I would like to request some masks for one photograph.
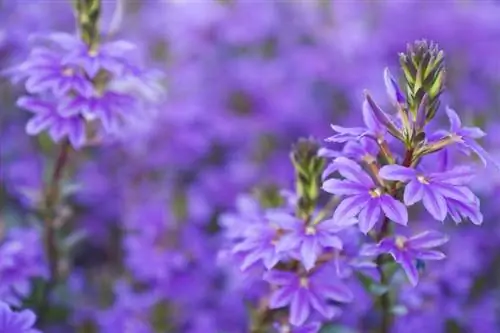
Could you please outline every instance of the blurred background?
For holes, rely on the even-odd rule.
[[[0,298],[12,299],[11,284],[25,297],[13,298],[21,307],[31,307],[44,321],[44,332],[72,332],[135,333],[150,332],[223,333],[246,332],[249,305],[254,297],[237,269],[220,258],[224,245],[219,220],[235,209],[246,192],[268,200],[282,188],[293,188],[293,170],[288,157],[291,146],[299,137],[312,136],[321,140],[331,135],[330,124],[355,125],[360,122],[363,91],[369,89],[382,106],[389,106],[382,81],[385,66],[398,76],[398,53],[406,51],[406,44],[420,38],[436,41],[446,54],[447,89],[442,105],[452,105],[466,124],[479,126],[489,134],[481,142],[496,158],[500,158],[500,25],[500,3],[496,1],[447,1],[209,0],[139,0],[103,1],[102,19],[103,39],[125,39],[137,44],[135,56],[147,68],[156,71],[155,86],[142,92],[151,102],[142,119],[122,132],[116,140],[88,147],[70,155],[68,174],[63,183],[64,202],[61,206],[62,268],[68,281],[52,295],[50,310],[39,306],[38,286],[46,271],[42,258],[41,223],[33,211],[40,199],[47,170],[54,163],[56,147],[47,136],[29,137],[23,128],[30,115],[15,105],[24,88],[3,77],[0,86],[0,262],[17,241],[15,269],[0,267]],[[474,189],[480,196],[485,221],[481,228],[468,223],[450,229],[453,234],[447,250],[448,259],[414,290],[405,293],[406,312],[396,322],[396,332],[500,332],[500,175],[488,169],[474,182]],[[30,35],[56,31],[75,32],[75,21],[70,1],[5,0],[0,2],[0,66],[5,69],[24,61],[30,50]],[[368,332],[371,304],[361,289],[354,304],[329,332]],[[436,118],[448,127],[443,110]]]

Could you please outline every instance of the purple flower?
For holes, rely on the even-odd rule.
[[[384,71],[384,80],[386,88],[387,94],[393,103],[395,103],[402,104],[406,102],[405,98],[393,76],[391,75],[390,71],[387,67]]]
[[[480,128],[476,127],[463,127],[460,119],[456,112],[447,106],[446,110],[450,123],[450,129],[448,133],[465,151],[469,152],[473,152],[480,158],[484,165],[490,163],[496,167],[496,168],[500,169],[500,163],[493,158],[491,156],[485,149],[476,142],[476,139],[483,138],[486,134]]]
[[[271,214],[273,220],[281,220],[280,224],[284,233],[277,242],[276,247],[277,251],[282,253],[291,252],[298,252],[298,257],[306,269],[309,270],[313,268],[319,255],[324,252],[326,248],[342,249],[342,241],[336,234],[341,228],[332,220],[323,221],[316,224],[307,224],[303,221],[292,216],[286,213],[277,212]],[[351,216],[350,224],[354,224],[358,221]],[[346,226],[350,223],[346,222]]]
[[[462,185],[467,183],[474,177],[475,173],[470,168],[464,167],[457,167],[448,171],[444,172],[423,173],[411,168],[395,165],[389,165],[381,168],[379,174],[383,179],[407,182],[404,193],[404,203],[409,206],[414,204],[419,201],[422,201],[427,211],[437,220],[443,221],[448,213],[448,205],[455,206],[454,202],[462,203],[468,206],[474,207],[473,203],[477,201],[476,197],[468,188]],[[449,205],[446,200],[453,200]]]
[[[111,133],[117,130],[122,122],[129,116],[133,115],[136,108],[136,100],[134,97],[110,91],[104,93],[87,97],[83,96],[76,96],[72,98],[68,98],[60,104],[58,110],[61,115],[68,116],[80,115],[90,121],[95,119],[99,119],[105,131]]]
[[[85,142],[86,137],[85,128],[85,121],[81,116],[76,115],[65,117],[59,114],[55,102],[47,101],[32,97],[24,97],[18,98],[17,105],[35,114],[28,122],[26,126],[26,132],[30,135],[37,135],[43,131],[48,131],[49,135],[55,142],[59,142],[62,138],[67,137],[71,143],[73,147],[78,148],[82,147]]]
[[[347,196],[339,205],[334,214],[333,219],[342,224],[342,221],[350,221],[349,218],[358,215],[360,230],[364,233],[368,233],[374,226],[379,219],[382,211],[386,217],[399,224],[406,225],[408,221],[408,215],[406,207],[400,202],[385,192],[383,188],[376,185],[371,177],[355,162],[344,157],[340,157],[334,161],[337,166],[339,172],[346,180],[331,179],[327,180],[323,183],[323,189],[328,192],[333,194]]]
[[[28,310],[24,310],[19,312],[15,312],[11,310],[9,306],[5,302],[0,301],[0,332],[11,333],[39,333],[41,332],[33,328],[36,320],[36,316],[32,311]]]
[[[279,286],[279,288],[273,292],[269,301],[269,308],[274,309],[290,306],[289,317],[290,324],[297,326],[301,326],[310,318],[313,313],[318,313],[326,319],[331,319],[337,312],[336,308],[328,304],[329,300],[346,303],[352,301],[353,296],[349,289],[340,281],[336,280],[334,276],[326,275],[319,271],[312,274],[302,276],[292,272],[273,270],[265,275],[265,280],[274,285]]]
[[[100,70],[105,70],[117,76],[123,75],[126,69],[132,69],[129,61],[127,57],[129,52],[135,48],[134,44],[124,41],[114,41],[100,44],[97,49],[92,49],[77,36],[59,32],[50,34],[47,39],[53,42],[64,51],[67,52],[62,61],[64,65],[77,65],[82,67],[91,78],[94,78]]]
[[[399,263],[405,272],[410,282],[413,286],[417,285],[419,277],[417,266],[415,260],[441,260],[446,257],[443,253],[432,249],[444,244],[449,240],[448,236],[435,231],[425,231],[409,238],[399,235],[383,239],[378,245],[366,245],[361,252],[362,255],[373,256],[388,253],[392,255],[395,261]]]
[[[375,116],[373,111],[370,105],[366,99],[362,106],[362,110],[363,118],[366,128],[360,127],[351,128],[347,128],[336,125],[331,125],[332,128],[337,134],[326,139],[326,141],[340,143],[359,140],[359,138],[365,136],[369,136],[377,141],[382,139],[382,142],[387,131],[383,124],[379,122]]]
[[[47,91],[51,91],[55,95],[60,97],[72,92],[83,95],[90,95],[93,90],[92,82],[86,78],[84,74],[76,67],[72,65],[62,65],[62,57],[59,53],[40,47],[33,50],[27,60],[15,69],[16,74],[25,81],[26,90],[30,93],[43,93]]]
[[[262,262],[267,269],[273,268],[285,255],[277,251],[276,245],[280,235],[279,236],[280,225],[278,225],[281,221],[277,220],[272,222],[268,219],[264,219],[264,221],[248,226],[244,232],[243,239],[233,247],[232,252],[236,254],[242,254],[243,259],[240,267],[242,270],[246,270],[258,262]]]

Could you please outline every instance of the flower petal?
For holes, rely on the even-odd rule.
[[[400,253],[398,257],[398,262],[404,270],[409,281],[414,287],[418,284],[419,276],[417,268],[413,261],[413,259],[406,253]]]
[[[413,169],[398,165],[387,165],[382,167],[379,172],[379,176],[387,180],[394,180],[406,182],[406,181],[410,181],[416,178],[416,171]]]
[[[446,258],[446,255],[443,253],[439,251],[433,250],[424,250],[422,251],[418,251],[416,255],[416,258],[423,260],[442,260]]]
[[[407,240],[405,244],[410,248],[415,249],[428,249],[440,246],[444,244],[449,240],[448,236],[442,233],[432,230],[426,231],[413,236]]]
[[[379,200],[371,199],[367,204],[361,211],[358,218],[360,231],[366,234],[370,231],[379,220],[380,218],[381,209],[379,204]]]
[[[442,221],[445,219],[447,212],[447,206],[444,197],[432,190],[429,186],[425,186],[424,191],[423,199],[423,203],[427,211],[437,220]]]
[[[367,195],[358,195],[346,198],[337,206],[337,207],[332,218],[336,221],[341,221],[352,217],[358,214],[364,206],[370,200]]]
[[[382,209],[387,217],[393,221],[402,225],[406,225],[408,221],[408,214],[406,206],[404,204],[389,195],[385,194],[380,197],[380,201]]]
[[[296,326],[300,326],[304,324],[308,318],[310,314],[310,307],[308,299],[308,292],[304,288],[300,288],[294,295],[291,302],[290,309],[289,320],[291,324]]]
[[[290,286],[286,286],[281,288],[280,288],[273,292],[269,300],[269,308],[271,309],[275,309],[287,306],[291,301],[293,296],[294,296],[294,289]]]
[[[362,193],[366,193],[366,187],[360,184],[349,181],[336,179],[329,179],[324,182],[322,188],[326,192],[337,195],[353,195]]]
[[[424,186],[421,182],[417,180],[413,180],[406,184],[404,194],[404,203],[408,206],[410,206],[421,200],[422,200],[424,193]]]

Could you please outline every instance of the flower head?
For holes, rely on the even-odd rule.
[[[408,214],[405,205],[388,194],[381,186],[376,184],[370,176],[355,162],[344,157],[340,157],[334,161],[340,174],[346,179],[344,180],[332,179],[326,180],[323,184],[323,189],[328,192],[333,194],[346,196],[339,205],[334,214],[333,219],[342,223],[341,221],[349,221],[350,218],[358,215],[360,230],[365,233],[369,232],[379,220],[383,211],[385,216],[393,221],[402,225],[406,225],[408,220]]]
[[[419,277],[416,260],[441,260],[446,257],[443,253],[432,249],[443,245],[449,240],[448,236],[435,231],[425,231],[409,238],[399,235],[391,237],[385,238],[376,245],[366,245],[362,251],[363,255],[373,256],[388,253],[392,255],[395,261],[399,263],[405,272],[411,284],[415,286],[418,282]]]
[[[351,301],[353,296],[349,289],[340,281],[333,276],[322,274],[322,272],[318,271],[309,275],[298,275],[297,273],[274,270],[266,274],[265,279],[270,283],[280,287],[272,293],[269,303],[269,308],[274,309],[290,306],[289,323],[295,326],[303,326],[313,313],[317,313],[327,319],[333,318],[338,311],[335,307],[328,304],[329,300],[345,303]]]
[[[427,211],[437,220],[443,221],[448,213],[448,205],[454,207],[459,203],[471,207],[476,207],[475,203],[479,200],[465,185],[476,175],[472,169],[464,167],[457,167],[445,172],[432,172],[424,173],[411,168],[397,165],[387,165],[380,169],[379,175],[383,178],[389,180],[394,180],[406,182],[404,194],[404,203],[409,206],[414,204],[419,201],[422,201]]]
[[[35,323],[36,319],[35,315],[32,311],[28,310],[24,310],[19,312],[15,312],[11,310],[9,306],[5,302],[0,301],[0,332],[11,333],[41,333],[33,327]]]

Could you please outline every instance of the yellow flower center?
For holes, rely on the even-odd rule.
[[[429,184],[429,181],[424,177],[426,176],[420,175],[418,177],[417,175],[417,180],[423,184]]]
[[[381,196],[382,194],[382,192],[380,188],[376,188],[372,190],[369,193],[372,198],[377,198]]]
[[[306,277],[301,277],[300,280],[300,286],[304,288],[308,288],[309,284],[308,278]]]
[[[315,230],[314,226],[307,226],[305,229],[306,236],[307,235],[312,235],[316,234],[316,228]]]
[[[75,72],[74,71],[72,68],[65,68],[62,72],[63,75],[67,77],[73,76]]]
[[[395,240],[395,243],[398,249],[402,250],[405,246],[406,241],[406,237],[401,236],[397,236]]]

